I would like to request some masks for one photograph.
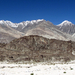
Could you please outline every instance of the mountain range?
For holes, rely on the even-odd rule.
[[[8,43],[13,40],[13,39],[18,38],[25,36],[32,35],[37,35],[45,37],[51,39],[65,40],[66,41],[70,40],[74,41],[75,40],[74,36],[75,36],[74,32],[75,34],[75,25],[71,23],[71,22],[66,20],[61,23],[62,24],[56,25],[55,25],[49,21],[47,21],[43,19],[37,19],[39,20],[25,21],[18,23],[13,23],[10,21],[8,21],[0,20],[0,42],[3,43]]]
[[[47,21],[43,19],[38,19],[40,20],[24,21],[20,23],[12,23],[11,21],[7,21],[1,20],[0,23],[0,61],[15,62],[28,62],[32,61],[39,62],[43,62],[48,61],[49,63],[52,62],[68,62],[72,60],[75,60],[75,33],[74,29],[75,25],[71,23],[72,22],[66,20],[61,23],[62,24],[56,25],[55,25],[49,21]]]

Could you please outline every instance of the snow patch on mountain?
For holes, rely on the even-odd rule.
[[[2,21],[1,19],[0,24],[3,24],[3,20]]]
[[[0,24],[3,25],[5,25],[13,27],[18,27],[17,24],[10,22],[12,21],[5,20],[7,21],[1,20],[0,19]]]
[[[60,24],[56,26],[70,26],[75,25],[73,23],[67,20],[64,21]]]
[[[10,21],[4,21],[6,25],[7,24],[9,26],[14,27],[18,27],[18,25],[14,23],[13,23]]]

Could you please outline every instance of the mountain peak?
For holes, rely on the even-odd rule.
[[[73,23],[67,20],[66,20],[62,22],[62,24],[65,23]]]
[[[0,20],[0,24],[3,24],[4,20]]]
[[[64,21],[60,24],[56,26],[70,26],[75,25],[73,23],[67,20]]]

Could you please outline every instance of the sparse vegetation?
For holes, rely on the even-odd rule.
[[[71,71],[72,70],[74,69],[70,67]]]
[[[62,72],[65,73],[67,72]]]
[[[32,75],[34,75],[34,73],[29,74]]]

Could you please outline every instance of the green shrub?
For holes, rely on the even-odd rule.
[[[34,73],[29,74],[32,75],[34,75]]]
[[[69,68],[72,70],[73,70],[73,68]]]
[[[65,73],[67,72],[62,72]]]

